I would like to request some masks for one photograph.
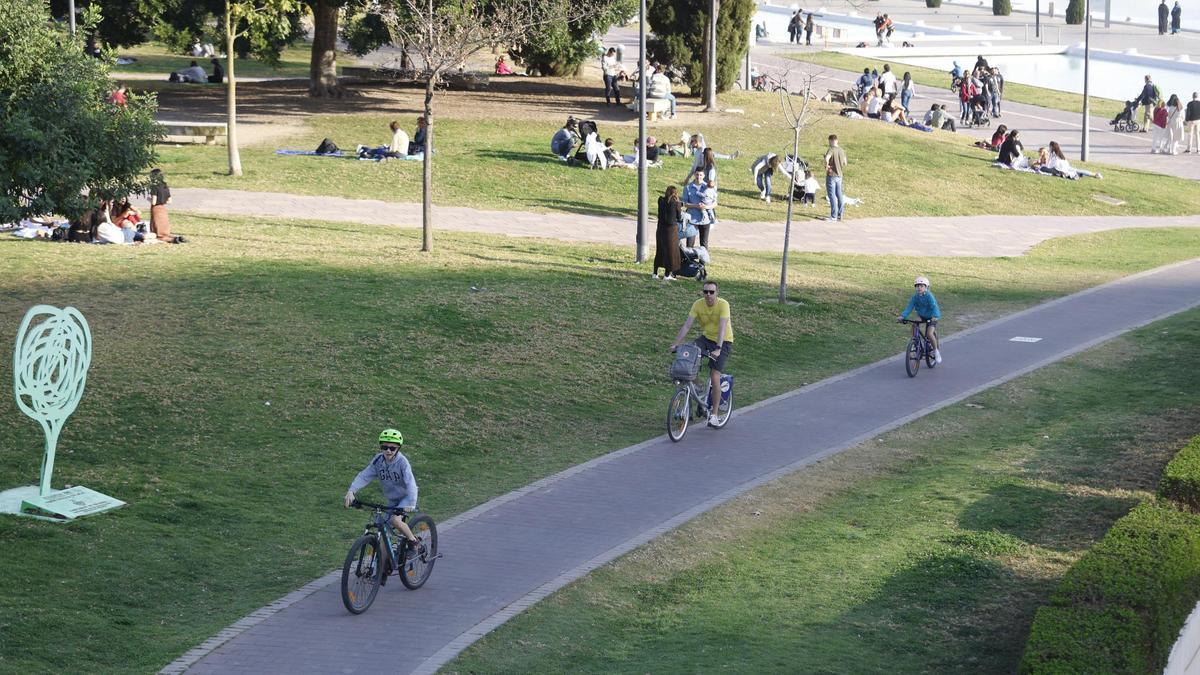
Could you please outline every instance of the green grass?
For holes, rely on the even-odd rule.
[[[1200,424],[1200,394],[1193,385],[1195,369],[1178,367],[1200,357],[1200,310],[1194,310],[974,397],[751,494],[569,586],[477,643],[446,668],[447,672],[475,673],[750,672],[860,673],[1014,673],[1021,657],[1033,615],[1071,564],[1153,488],[1164,463]]]
[[[850,160],[845,181],[846,195],[864,199],[863,206],[846,211],[851,218],[876,216],[1057,215],[1180,215],[1200,213],[1200,193],[1194,181],[1104,166],[1105,180],[1070,181],[991,168],[992,153],[973,147],[967,137],[943,132],[923,133],[910,129],[827,116],[806,131],[801,144],[801,155],[819,161],[829,133],[838,134]],[[560,123],[533,120],[517,125],[510,121],[441,119],[437,124],[434,201],[439,204],[505,210],[549,211],[624,216],[636,212],[636,172],[618,169],[595,171],[567,167],[550,154],[547,143]],[[313,149],[327,136],[343,148],[388,143],[388,115],[327,115],[308,118],[304,133],[241,151],[245,176],[228,177],[225,147],[161,147],[162,164],[173,186],[285,192],[412,202],[420,201],[421,163],[416,161],[362,162],[356,160],[274,155],[275,148]],[[757,156],[770,151],[790,151],[791,133],[780,128],[780,118],[769,95],[731,94],[722,100],[746,109],[746,115],[705,133],[709,143],[721,151],[742,150],[737,160],[719,160],[721,218],[736,221],[782,220],[787,202],[780,198],[770,205],[760,201],[748,168]],[[649,192],[658,196],[668,184],[682,185],[692,159],[668,156],[664,168],[649,170]],[[600,132],[626,147],[637,134],[631,126],[605,125]],[[1093,199],[1101,193],[1127,202],[1118,208]],[[820,209],[801,214],[801,219],[820,216]],[[783,193],[782,179],[776,184],[776,195]]]
[[[210,57],[206,58],[169,53],[160,43],[149,43],[120,50],[118,55],[135,57],[137,62],[126,65],[114,65],[110,75],[115,80],[120,80],[123,76],[132,75],[138,76],[155,75],[165,82],[170,73],[187,67],[194,59],[211,74]],[[254,58],[236,59],[235,74],[240,77],[309,78],[311,47],[304,43],[284,49],[277,64],[271,64]],[[339,67],[353,63],[353,56],[338,54]],[[135,89],[143,89],[143,81],[135,80],[131,82]],[[224,57],[219,57],[223,68],[227,65]]]
[[[80,484],[130,502],[118,511],[64,526],[13,518],[1,518],[0,672],[152,671],[245,614],[337,566],[363,516],[339,507],[348,480],[369,459],[379,428],[401,428],[422,489],[422,506],[439,520],[570,465],[661,433],[668,345],[697,291],[692,283],[653,283],[624,248],[481,236],[441,234],[435,254],[419,254],[419,232],[358,225],[175,216],[175,228],[194,242],[183,246],[105,247],[1,240],[0,345],[11,345],[20,317],[35,302],[77,306],[92,324],[94,354],[86,394],[60,439],[54,485]],[[1128,273],[1189,257],[1200,247],[1200,230],[1126,230],[1050,241],[1019,258],[968,259],[792,254],[791,294],[805,305],[783,308],[772,302],[779,261],[771,254],[725,253],[709,267],[736,311],[739,393],[747,403],[900,351],[907,335],[889,320],[905,300],[913,273],[927,273],[937,286],[948,332]],[[4,395],[0,404],[0,487],[35,483],[41,454],[41,432]],[[11,381],[10,360],[0,358],[0,382]]]
[[[884,64],[889,64],[899,78],[906,72],[910,72],[915,82],[920,85],[946,90],[946,97],[954,97],[949,91],[950,78],[949,72],[890,61],[877,61],[856,55],[827,51],[788,57],[797,60],[856,73],[861,73],[862,68],[869,66],[881,69]],[[1082,114],[1083,104],[1083,95],[1018,83],[1005,80],[1003,100]],[[1122,101],[1090,96],[1090,112],[1091,116],[1112,118],[1125,107]]]

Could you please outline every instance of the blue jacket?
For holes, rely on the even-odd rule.
[[[937,319],[941,318],[940,310],[936,299],[932,293],[927,290],[924,295],[919,294],[914,292],[907,305],[901,314],[902,317],[907,317],[911,312],[915,308],[922,319],[927,320],[931,318]]]
[[[378,453],[364,469],[355,477],[348,491],[356,493],[377,478],[380,482],[383,493],[390,506],[408,509],[416,508],[418,489],[409,461],[399,452],[391,463],[387,462],[382,453]]]

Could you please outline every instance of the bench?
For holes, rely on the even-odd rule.
[[[419,82],[416,70],[395,68],[348,66],[340,68],[342,77],[351,77],[366,81],[393,81],[408,84],[418,84],[423,86],[424,82]],[[485,73],[481,73],[466,71],[453,71],[442,74],[442,79],[448,89],[475,91],[486,89],[489,83],[489,76]]]
[[[218,138],[227,142],[228,128],[226,123],[206,122],[159,121],[158,125],[162,130],[166,141],[170,142],[203,143],[207,145],[216,145]]]
[[[670,111],[670,101],[666,99],[646,98],[646,113],[648,121],[655,121],[662,118],[662,116]],[[628,104],[628,108],[636,112],[638,104],[637,98]]]

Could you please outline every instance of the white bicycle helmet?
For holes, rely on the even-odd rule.
[[[918,276],[914,281],[914,286],[919,285],[924,285],[928,288],[930,284],[928,278],[924,276]]]

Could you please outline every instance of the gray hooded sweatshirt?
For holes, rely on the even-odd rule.
[[[389,464],[382,453],[377,454],[366,467],[355,478],[350,485],[349,492],[356,493],[377,478],[380,482],[383,493],[389,504],[394,507],[409,509],[415,508],[417,502],[418,488],[409,462],[402,453],[397,452],[396,457]]]

